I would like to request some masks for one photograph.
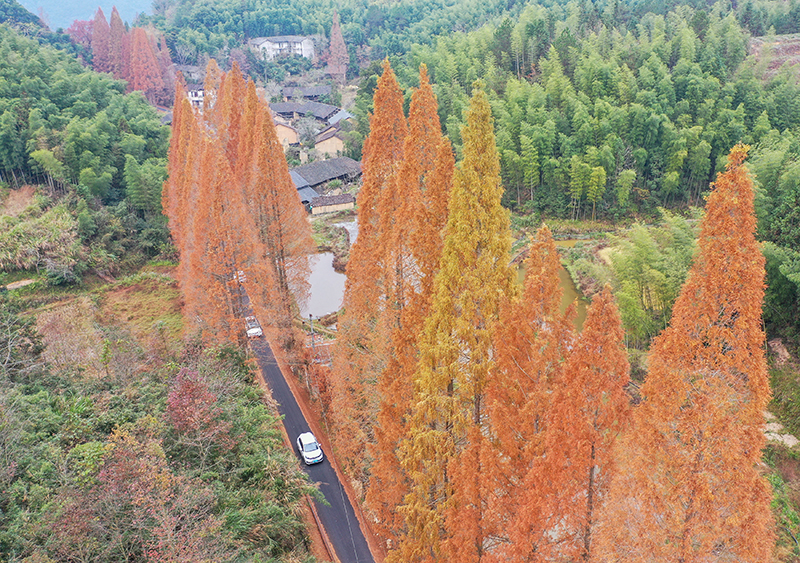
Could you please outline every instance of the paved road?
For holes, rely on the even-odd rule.
[[[310,466],[302,465],[312,481],[319,483],[319,487],[330,507],[315,501],[318,514],[339,560],[343,563],[375,563],[352,507],[331,464],[327,459],[321,463]],[[263,339],[252,340],[251,346],[256,356],[262,374],[272,393],[273,398],[277,401],[280,414],[284,416],[283,422],[290,440],[294,442],[299,434],[310,429],[276,362],[268,343]]]

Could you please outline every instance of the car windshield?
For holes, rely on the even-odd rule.
[[[319,448],[318,447],[317,443],[315,441],[311,441],[304,444],[304,451],[306,452],[310,452],[314,451]]]

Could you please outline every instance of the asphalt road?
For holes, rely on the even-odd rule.
[[[313,482],[319,483],[319,488],[329,506],[315,500],[317,512],[320,520],[341,563],[375,563],[354,512],[353,508],[332,466],[327,459],[320,463],[308,467],[300,463]],[[261,372],[277,403],[287,433],[293,444],[299,434],[311,430],[277,364],[268,344],[263,338],[251,341],[251,346],[256,356]],[[327,457],[330,452],[323,452]]]

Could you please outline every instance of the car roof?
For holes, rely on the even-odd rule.
[[[312,441],[316,442],[316,438],[314,437],[313,433],[309,432],[299,434],[298,439],[303,442],[310,442]]]

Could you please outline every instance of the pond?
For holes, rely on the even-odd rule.
[[[327,252],[318,254],[311,259],[311,272],[309,277],[310,289],[310,295],[307,303],[301,309],[302,316],[307,319],[310,314],[316,318],[338,311],[342,303],[346,276],[334,270],[333,265],[334,253]]]
[[[309,314],[316,318],[338,311],[342,303],[346,276],[333,270],[333,253],[327,252],[318,254],[312,261],[311,273],[309,278],[310,288],[310,296],[308,302],[301,309],[301,315],[307,319]],[[577,315],[575,321],[576,329],[581,330],[586,317],[587,303],[576,287],[566,269],[562,266],[559,271],[559,283],[563,292],[561,311],[565,311],[569,305],[575,302]],[[351,237],[351,245],[357,234],[357,222],[350,222],[337,224],[347,229]],[[556,241],[556,246],[574,246],[577,241],[572,240]],[[518,279],[521,284],[524,277],[524,269],[521,265],[518,271]]]

